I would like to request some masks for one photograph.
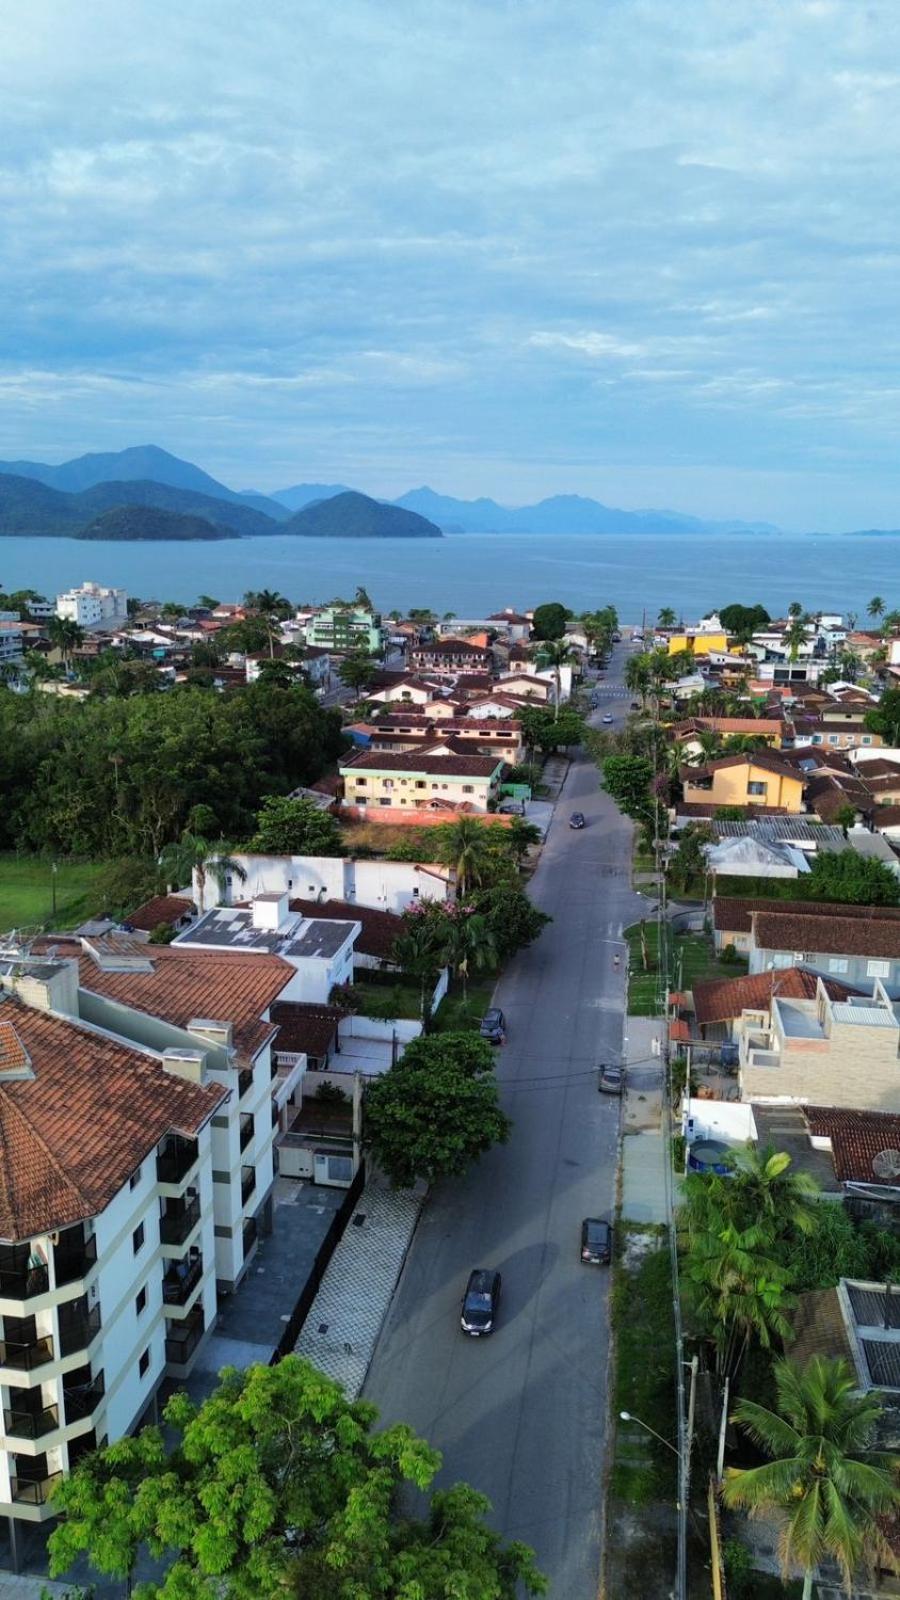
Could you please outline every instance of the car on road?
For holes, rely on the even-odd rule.
[[[571,813],[569,821],[570,828],[578,830],[583,829],[586,825],[584,814],[579,811]]]
[[[501,1289],[501,1274],[493,1269],[475,1268],[470,1274],[461,1306],[460,1325],[463,1332],[472,1337],[489,1336],[494,1329]]]
[[[632,701],[630,704],[630,711],[639,711],[641,708],[640,703],[636,701]]]
[[[493,1044],[504,1044],[506,1034],[506,1024],[504,1014],[500,1008],[491,1008],[484,1015],[481,1020],[479,1029],[481,1037],[487,1039]]]
[[[582,1262],[599,1265],[609,1265],[611,1261],[613,1235],[611,1225],[607,1220],[598,1218],[585,1218],[581,1226],[581,1246],[580,1255]]]
[[[607,712],[602,718],[602,723],[605,725],[609,725],[613,723],[613,716]]]
[[[618,1094],[622,1093],[624,1078],[623,1070],[620,1066],[612,1064],[601,1064],[598,1088],[600,1093]]]

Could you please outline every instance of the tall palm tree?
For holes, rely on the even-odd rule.
[[[625,665],[624,678],[625,686],[633,693],[640,693],[642,710],[645,706],[651,683],[651,676],[648,657],[645,653],[630,655]]]
[[[857,613],[853,612],[847,612],[847,623],[848,631],[851,632],[855,630],[858,618]]]
[[[804,1600],[810,1600],[815,1569],[829,1556],[838,1562],[849,1594],[855,1570],[888,1550],[876,1518],[900,1507],[900,1458],[871,1448],[882,1407],[876,1395],[856,1393],[854,1376],[844,1361],[815,1355],[802,1370],[786,1361],[775,1363],[777,1412],[749,1400],[741,1400],[733,1417],[772,1460],[760,1467],[728,1470],[722,1496],[727,1506],[745,1508],[752,1514],[777,1511],[784,1517],[780,1538],[780,1557],[785,1577],[796,1562],[804,1567]]]
[[[692,1238],[683,1273],[695,1314],[716,1349],[716,1370],[720,1377],[734,1377],[752,1341],[767,1350],[784,1341],[792,1334],[788,1313],[796,1303],[788,1291],[789,1273],[772,1258],[772,1230],[756,1222],[743,1229],[712,1214],[705,1230]]]
[[[799,601],[794,601],[789,604],[787,611],[788,617],[793,618],[799,618],[803,613],[804,609],[802,605]]]
[[[438,860],[454,869],[457,899],[464,900],[470,887],[479,887],[488,873],[492,862],[492,849],[486,825],[473,817],[461,816],[437,829]]]
[[[430,1000],[435,981],[444,959],[442,946],[444,935],[443,923],[425,906],[408,912],[403,919],[403,930],[394,941],[391,958],[407,976],[417,979],[420,985],[420,1017],[426,1032],[430,1018]]]
[[[670,607],[662,607],[658,613],[657,622],[658,626],[662,628],[670,628],[675,626],[677,620],[675,611]]]
[[[875,621],[884,614],[886,608],[885,603],[882,597],[876,595],[870,601],[867,606],[867,614]]]
[[[821,1189],[811,1175],[792,1168],[792,1158],[785,1152],[779,1152],[770,1144],[761,1149],[758,1145],[749,1145],[734,1157],[735,1175],[725,1193],[745,1216],[769,1220],[777,1235],[796,1231],[807,1235],[815,1226],[816,1202]]]
[[[60,650],[67,672],[71,670],[72,652],[84,643],[84,629],[71,618],[54,617],[49,620],[47,630],[51,642]]]
[[[542,643],[540,653],[554,673],[554,721],[558,716],[561,693],[561,667],[575,659],[577,653],[565,639],[546,641]]]
[[[472,969],[479,970],[496,965],[497,953],[495,940],[484,915],[469,908],[458,906],[455,913],[446,917],[444,957],[462,982],[464,1002],[467,998],[468,977]]]
[[[278,592],[265,589],[260,591],[250,591],[244,597],[244,603],[248,609],[258,614],[265,626],[269,647],[270,658],[274,658],[274,647],[276,623],[290,614],[291,609],[290,602]]]
[[[159,858],[159,863],[166,885],[173,888],[182,887],[196,878],[200,913],[205,910],[205,892],[208,878],[212,876],[220,893],[224,893],[227,877],[232,876],[242,883],[246,881],[247,874],[240,862],[225,852],[223,844],[216,848],[202,837],[185,829],[178,840],[166,845]]]
[[[801,646],[806,642],[808,619],[805,613],[797,615],[792,615],[792,619],[784,634],[784,643],[788,649],[790,662],[796,662]]]

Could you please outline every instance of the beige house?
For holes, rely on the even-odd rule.
[[[876,1111],[896,1110],[900,1080],[900,1021],[882,983],[875,979],[871,995],[832,1000],[820,978],[814,999],[788,998],[773,985],[772,999],[760,1008],[743,1012],[738,1027],[741,1099],[760,1103],[826,1105]]]
[[[428,754],[420,751],[399,753],[370,750],[345,761],[339,768],[345,791],[345,804],[372,811],[377,808],[424,809],[436,801],[474,811],[487,812],[491,801],[498,797],[504,763],[502,758],[492,755]]]

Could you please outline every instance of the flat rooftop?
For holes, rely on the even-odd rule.
[[[360,926],[352,920],[307,918],[297,913],[289,913],[277,929],[267,929],[254,926],[252,908],[219,907],[182,932],[174,943],[191,947],[275,954],[285,957],[329,959],[338,953]],[[270,901],[282,898],[276,895],[257,897]]]

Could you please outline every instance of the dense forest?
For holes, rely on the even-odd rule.
[[[75,702],[39,692],[21,695],[0,688],[0,848],[98,857],[154,857],[186,827],[194,807],[206,807],[202,832],[208,837],[243,838],[253,832],[261,799],[315,780],[343,747],[339,713],[323,710],[307,686],[279,687],[262,683],[225,695],[192,686],[169,692]]]

